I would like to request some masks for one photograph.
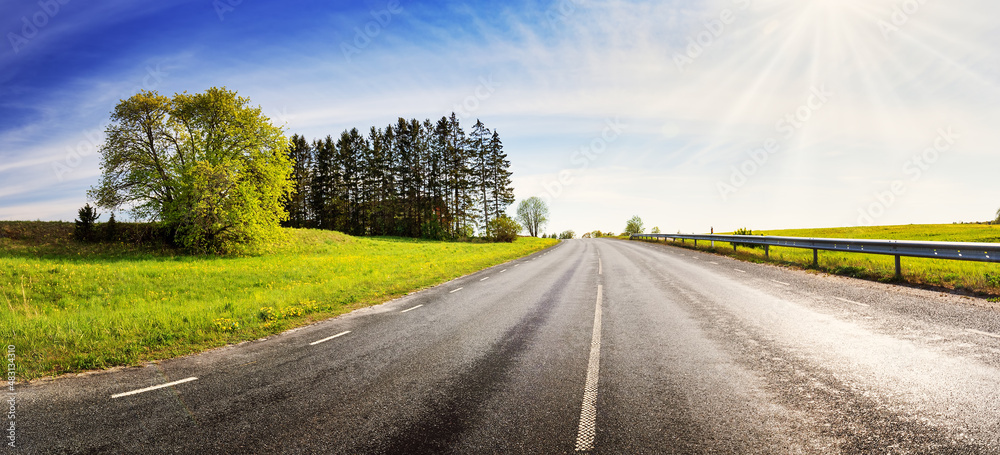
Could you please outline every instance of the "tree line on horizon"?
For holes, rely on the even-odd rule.
[[[435,239],[459,239],[476,235],[491,236],[491,227],[510,220],[505,213],[514,200],[509,161],[498,133],[477,120],[467,135],[454,114],[435,121],[399,118],[397,122],[382,128],[371,127],[366,135],[355,128],[343,131],[336,139],[331,135],[310,142],[298,134],[291,136],[288,156],[294,164],[292,179],[296,189],[283,201],[289,217],[283,224],[288,227],[335,230],[353,235],[396,236]]]

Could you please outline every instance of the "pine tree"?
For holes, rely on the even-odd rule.
[[[331,136],[315,141],[310,148],[303,138],[294,135],[290,154],[302,161],[311,160],[302,177],[304,192],[300,217],[311,225],[357,235],[399,235],[430,238],[457,238],[471,235],[477,226],[485,228],[490,220],[503,216],[507,208],[513,201],[510,166],[498,134],[477,120],[470,137],[465,135],[456,114],[436,121],[399,118],[396,123],[381,129],[372,127],[364,137],[356,129],[346,130],[335,140]],[[299,207],[289,200],[290,212]]]
[[[490,181],[491,187],[489,208],[492,212],[492,216],[497,218],[505,216],[507,208],[515,202],[514,191],[512,184],[512,173],[509,168],[511,164],[503,150],[503,145],[498,133],[494,130],[488,146],[489,154]]]
[[[339,166],[337,160],[337,151],[332,137],[328,135],[324,140],[315,140],[313,146],[315,155],[310,192],[310,199],[313,216],[313,224],[319,228],[331,230],[337,228],[336,221],[338,215],[337,208],[334,204],[334,190],[339,180]]]
[[[493,187],[490,157],[490,131],[478,118],[469,136],[469,152],[472,163],[471,168],[471,185],[475,192],[476,199],[482,210],[481,226],[483,227],[483,235],[489,236],[489,232],[485,232],[490,220],[490,194]]]
[[[294,190],[285,200],[285,209],[289,214],[289,218],[283,225],[299,228],[308,227],[311,221],[311,182],[314,163],[313,149],[303,136],[293,135],[290,141],[288,155],[293,165],[292,179],[294,183]]]

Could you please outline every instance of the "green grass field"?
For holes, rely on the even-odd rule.
[[[753,231],[754,235],[760,234],[778,236],[833,238],[976,242],[1000,242],[1000,226],[947,224],[943,225],[914,225]],[[1000,264],[903,257],[902,262],[903,282],[987,295],[1000,295]],[[893,256],[819,251],[819,271],[830,273],[886,282],[896,281]],[[763,249],[740,248],[734,254],[731,243],[715,242],[714,252],[754,262],[769,262],[795,267],[812,269],[812,250],[775,247],[770,248],[770,259],[765,258]],[[711,250],[708,242],[698,242],[698,249]],[[693,249],[693,243],[689,241],[684,245]]]
[[[18,378],[24,380],[49,375],[133,364],[167,358],[261,337],[372,305],[546,248],[558,242],[550,239],[520,238],[511,244],[437,242],[394,238],[357,238],[330,231],[288,230],[289,243],[272,254],[256,257],[230,258],[182,255],[171,249],[137,248],[120,245],[82,245],[70,240],[71,223],[0,222],[0,328],[5,344],[15,344],[18,355]]]

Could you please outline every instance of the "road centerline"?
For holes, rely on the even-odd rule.
[[[966,329],[967,331],[972,333],[981,335],[1000,339],[1000,335],[984,331],[982,331],[974,329]]]
[[[335,335],[324,338],[310,343],[311,346],[319,344],[350,333],[352,332],[350,331],[344,331]]]
[[[423,304],[420,304],[405,310],[402,310],[401,313],[405,313],[414,310],[423,306]]]
[[[463,287],[459,287],[459,288],[449,291],[449,293],[454,293],[459,291],[465,288]]]
[[[849,303],[860,306],[867,307],[870,305],[843,298],[837,297],[833,297],[836,299],[844,302]]]
[[[480,281],[484,281],[490,278],[488,275],[487,277],[485,277],[479,280]]]
[[[190,377],[183,379],[158,385],[130,391],[112,395],[111,394],[111,399],[134,395],[177,385],[188,382],[194,381],[198,379],[197,377]]]
[[[602,285],[598,285],[594,323],[591,348],[585,385],[576,445],[576,452],[593,450],[596,431],[596,408],[599,371],[602,316],[601,306],[602,302]]]

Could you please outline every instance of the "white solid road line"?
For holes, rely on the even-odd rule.
[[[770,281],[786,286],[791,286],[791,284],[789,283],[784,282],[776,280],[771,279]]]
[[[352,332],[350,331],[345,331],[335,335],[324,338],[310,343],[310,345],[316,345],[333,339],[347,334]]]
[[[746,273],[748,272],[738,269],[733,269],[736,271],[742,273]]]
[[[415,306],[405,310],[402,310],[401,313],[405,313],[414,310],[423,306],[422,304]]]
[[[576,452],[593,450],[596,427],[596,408],[599,372],[602,316],[601,308],[602,300],[602,285],[598,285],[595,315],[590,356],[589,361],[577,438],[576,443]]]
[[[191,377],[159,385],[131,391],[112,395],[111,398],[116,398],[138,394],[159,389],[176,385],[188,382],[197,380],[197,377]]]
[[[479,280],[480,281],[484,281],[490,278],[488,275],[487,277],[485,277]]]
[[[969,332],[977,334],[986,336],[1000,339],[1000,335],[988,332],[976,330],[977,329],[965,329]]]
[[[862,303],[842,298],[838,297],[834,297],[835,299],[848,303],[854,304],[860,306],[867,307],[870,305]]]

